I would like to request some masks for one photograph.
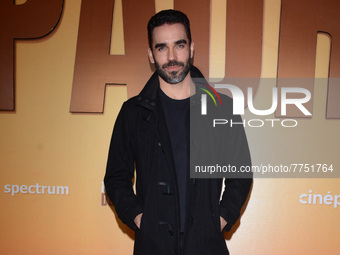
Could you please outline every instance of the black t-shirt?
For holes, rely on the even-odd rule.
[[[171,143],[174,160],[177,179],[179,193],[180,215],[180,231],[183,232],[184,231],[185,221],[186,197],[186,192],[187,182],[189,174],[189,118],[190,98],[185,99],[181,100],[176,100],[169,97],[160,89],[159,90],[160,98],[165,116],[166,121]]]

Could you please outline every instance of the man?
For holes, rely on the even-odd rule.
[[[201,72],[191,64],[194,51],[194,44],[191,39],[189,21],[186,15],[179,11],[167,10],[158,13],[149,20],[148,27],[149,45],[148,54],[150,62],[155,65],[156,70],[139,95],[125,102],[117,118],[113,132],[104,182],[107,194],[114,205],[119,218],[135,232],[134,255],[183,254],[187,255],[212,254],[216,255],[229,254],[222,231],[228,231],[239,217],[241,208],[247,197],[251,185],[252,179],[225,179],[226,187],[220,202],[222,179],[189,179],[190,153],[190,131],[189,116],[198,112],[191,111],[190,100],[199,94],[199,85],[193,82],[193,78],[203,78]],[[250,164],[249,151],[243,127],[237,127],[238,132],[227,132],[229,141],[226,141],[230,155],[224,158],[237,165]],[[223,96],[224,109],[228,106],[228,112],[232,111],[232,99]],[[133,190],[132,181],[134,174],[136,168],[136,194]]]

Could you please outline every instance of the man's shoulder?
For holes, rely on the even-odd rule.
[[[128,99],[124,102],[123,103],[120,110],[120,115],[122,116],[126,116],[123,118],[127,118],[130,119],[135,111],[137,103],[137,96],[135,96],[133,97]]]
[[[125,108],[130,109],[135,108],[135,106],[139,105],[141,101],[141,96],[139,95],[135,95],[137,96],[134,96],[128,99],[123,103],[122,108]]]
[[[218,93],[220,100],[220,107],[217,108],[225,113],[232,114],[233,110],[233,98],[232,98],[227,95],[223,93]]]
[[[155,101],[146,97],[144,97],[139,94],[139,95],[132,97],[125,101],[122,106],[121,111],[127,112],[130,113],[135,113],[146,108],[149,109],[154,108],[155,104]]]
[[[223,93],[218,92],[219,97],[220,96],[222,104],[232,105],[233,103],[233,99],[227,95]]]
[[[134,96],[126,100],[123,105],[129,106],[127,107],[133,106],[137,104],[138,104],[139,100],[138,98],[141,96],[138,95]]]

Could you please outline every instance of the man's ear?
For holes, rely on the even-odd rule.
[[[191,42],[190,49],[190,51],[191,55],[190,55],[192,59],[194,56],[194,42]]]
[[[155,62],[152,51],[149,47],[148,50],[148,56],[151,63],[154,64]]]

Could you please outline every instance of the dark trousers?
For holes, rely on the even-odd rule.
[[[179,240],[180,244],[180,255],[183,255],[183,251],[184,241],[184,232],[180,232]]]

